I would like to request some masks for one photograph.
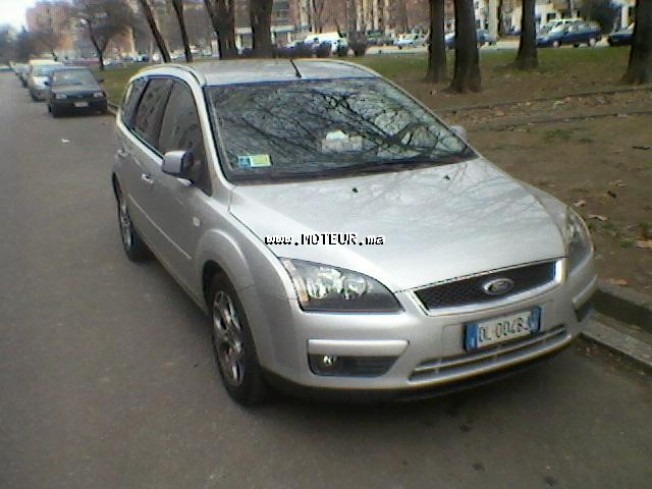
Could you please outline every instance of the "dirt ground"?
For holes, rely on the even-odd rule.
[[[633,91],[608,91],[588,96],[566,96],[561,93],[551,94],[547,100],[530,99],[522,88],[514,97],[515,103],[504,103],[507,93],[503,90],[487,93],[479,100],[477,94],[453,96],[433,92],[432,86],[415,83],[408,89],[432,106],[438,106],[440,115],[446,122],[466,126],[471,144],[486,157],[516,177],[542,188],[575,208],[589,225],[596,245],[598,270],[602,280],[652,295],[652,87]],[[541,91],[532,86],[530,92],[541,97]],[[476,108],[463,110],[465,104]],[[490,106],[492,99],[500,104]],[[486,106],[478,109],[479,102]]]

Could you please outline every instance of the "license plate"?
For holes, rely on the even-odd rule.
[[[468,351],[473,351],[533,334],[540,332],[541,314],[541,307],[536,307],[530,310],[474,323],[467,324],[465,330],[465,349]]]
[[[87,102],[74,102],[74,106],[78,108],[88,107],[89,105],[89,103]]]

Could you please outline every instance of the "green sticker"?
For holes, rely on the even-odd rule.
[[[259,154],[257,155],[250,155],[238,156],[238,166],[243,168],[250,167],[268,167],[272,165],[270,155],[266,154]]]

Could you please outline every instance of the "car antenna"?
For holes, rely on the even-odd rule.
[[[296,77],[300,79],[302,78],[302,76],[300,72],[293,59],[289,59],[289,60],[293,67],[295,71]]]

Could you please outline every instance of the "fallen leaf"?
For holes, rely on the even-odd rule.
[[[651,150],[652,148],[652,146],[635,145],[631,147],[634,149],[643,150]]]
[[[628,281],[624,279],[609,278],[604,281],[608,284],[618,286],[628,286]]]
[[[613,198],[617,198],[617,194],[614,192],[610,190],[607,191],[607,195],[608,195]]]
[[[652,239],[647,239],[649,240],[639,240],[635,242],[635,247],[643,249],[651,249],[652,251]]]
[[[619,179],[620,180],[616,180],[609,183],[610,186],[625,187],[626,185],[623,181]]]
[[[584,207],[586,205],[586,201],[582,199],[574,203],[574,207]]]
[[[589,219],[594,219],[599,221],[604,222],[608,221],[608,217],[602,215],[594,214],[588,214],[587,217]]]

